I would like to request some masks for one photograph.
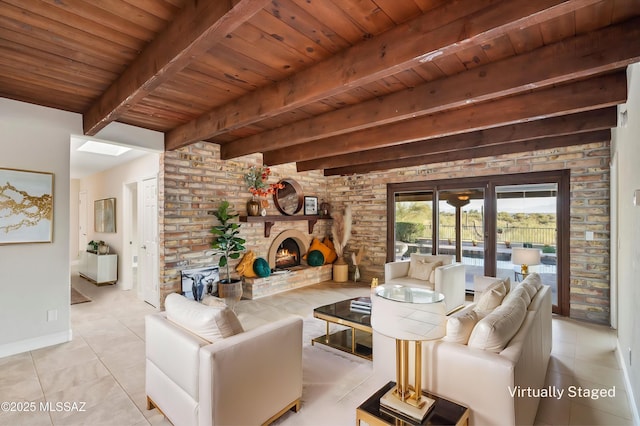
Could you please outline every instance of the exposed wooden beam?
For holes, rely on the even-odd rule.
[[[626,72],[621,71],[613,74],[569,84],[473,105],[468,107],[386,125],[299,145],[294,148],[286,148],[264,153],[264,163],[271,165],[301,161],[362,151],[377,148],[479,130],[538,119],[603,108],[626,102]]]
[[[225,144],[221,149],[221,158],[227,159],[255,152],[281,148],[406,119],[464,106],[468,104],[511,95],[572,80],[580,79],[624,67],[640,59],[640,17],[619,25],[562,41],[525,54],[463,72],[446,79],[441,79],[383,97],[330,112]]]
[[[382,159],[393,158],[398,160],[414,157],[421,157],[445,152],[508,144],[521,141],[537,139],[554,136],[591,132],[595,130],[609,129],[616,126],[617,120],[617,107],[609,107],[608,108],[504,126],[485,130],[448,136],[389,147],[375,149],[337,156],[332,156],[313,160],[297,162],[297,170],[302,171],[346,167],[361,164],[369,164],[378,163]]]
[[[599,130],[591,132],[560,136],[555,136],[544,138],[510,143],[502,145],[473,148],[466,150],[452,151],[398,160],[389,160],[376,163],[325,169],[324,176],[357,174],[375,171],[434,164],[442,162],[453,161],[515,153],[557,148],[592,143],[607,142],[611,141],[611,130]]]
[[[112,121],[116,119],[163,83],[187,66],[193,59],[209,50],[237,27],[263,8],[270,1],[266,0],[203,1],[189,0],[174,21],[146,47],[134,61],[88,110],[83,117],[84,132],[88,135],[94,135]]]
[[[165,149],[172,150],[200,140],[208,140],[224,132],[248,125],[257,121],[290,111],[305,104],[342,93],[354,87],[366,84],[432,60],[437,57],[462,52],[470,43],[482,43],[502,35],[511,30],[520,29],[554,18],[597,2],[599,0],[536,0],[513,0],[506,2],[496,2],[492,0],[464,0],[439,7],[407,23],[396,27],[374,38],[358,44],[292,77],[257,90],[241,98],[215,109],[192,121],[168,133],[165,140]]]

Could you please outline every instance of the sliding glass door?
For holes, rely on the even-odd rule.
[[[452,254],[465,266],[467,292],[473,292],[473,276],[478,275],[495,276],[519,281],[523,278],[521,261],[513,251],[536,253],[536,259],[528,261],[529,272],[539,272],[544,283],[552,287],[554,312],[568,316],[569,218],[569,175],[567,171],[548,172],[428,182],[417,182],[388,185],[388,211],[392,212],[389,218],[387,236],[389,261],[408,259],[411,253]]]
[[[502,278],[507,277],[519,282],[522,278],[521,266],[518,262],[517,256],[513,255],[514,249],[529,248],[533,256],[531,262],[527,267],[529,272],[536,272],[540,274],[543,284],[551,285],[553,305],[558,305],[557,266],[558,215],[557,211],[558,205],[557,199],[558,187],[557,183],[517,185],[496,186],[495,190],[496,194],[497,215],[496,230],[497,276]]]

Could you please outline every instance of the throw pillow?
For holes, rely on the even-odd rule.
[[[176,293],[168,294],[165,300],[165,307],[167,319],[209,342],[213,342],[240,333],[244,331],[238,319],[233,311],[225,306],[221,307],[208,306],[186,298]]]
[[[478,301],[474,309],[481,315],[485,315],[492,311],[501,304],[503,300],[506,295],[506,288],[504,282],[501,280],[494,283],[487,287]]]
[[[524,300],[516,297],[511,300],[509,304],[504,304],[479,321],[474,328],[469,338],[468,346],[497,353],[501,352],[521,327],[527,312]]]
[[[266,277],[270,276],[271,270],[269,265],[267,261],[263,258],[256,258],[253,264],[253,270],[258,277]]]
[[[308,255],[313,251],[317,250],[321,252],[326,263],[333,263],[337,259],[337,255],[334,249],[329,247],[317,239],[314,238],[308,250],[306,255],[307,257],[302,257],[308,260]]]
[[[325,259],[324,256],[321,251],[317,250],[312,250],[314,251],[310,251],[307,257],[307,263],[311,266],[321,266],[325,263]]]
[[[446,328],[446,334],[443,339],[444,341],[466,345],[472,332],[474,327],[480,319],[476,311],[470,310],[464,312],[458,313],[453,315],[448,318]]]
[[[531,300],[532,299],[533,299],[538,290],[534,287],[534,285],[528,282],[522,282],[520,286],[517,286],[524,288],[528,294]]]
[[[258,276],[254,273],[252,265],[256,257],[255,253],[252,251],[247,251],[239,263],[236,267],[236,271],[240,276],[244,276],[250,278],[254,278]]]
[[[437,267],[442,265],[442,261],[434,262],[427,262],[426,260],[415,258],[417,259],[411,258],[410,265],[408,275],[411,278],[427,281],[430,281],[430,276],[432,271]]]

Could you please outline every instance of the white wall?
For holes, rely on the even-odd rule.
[[[82,119],[81,115],[0,98],[0,167],[21,169],[54,173],[54,197],[53,242],[41,244],[16,244],[0,246],[0,357],[71,340],[70,317],[69,214],[70,202],[69,153],[70,133],[82,133]],[[47,321],[49,311],[57,311],[57,320]]]
[[[160,154],[151,153],[123,165],[90,176],[80,180],[77,191],[87,191],[88,209],[88,241],[95,240],[105,241],[110,247],[110,252],[118,255],[118,286],[127,289],[132,288],[130,271],[124,265],[123,255],[124,251],[124,245],[130,243],[124,234],[124,187],[126,183],[139,182],[143,179],[157,176],[160,165]],[[93,209],[94,201],[111,197],[116,198],[116,233],[95,233],[94,228],[94,213]],[[77,199],[77,193],[72,195]]]
[[[620,358],[627,376],[635,402],[635,421],[639,421],[637,408],[640,404],[640,323],[640,286],[639,282],[640,272],[640,206],[633,206],[633,192],[640,189],[640,64],[634,64],[628,68],[628,81],[627,124],[614,130],[612,148],[617,156],[618,166],[618,181],[611,184],[617,185],[618,195],[618,247],[611,247],[612,251],[617,249],[618,261],[617,279],[618,307],[618,345]],[[625,110],[624,106],[619,110]]]

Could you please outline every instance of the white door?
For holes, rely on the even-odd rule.
[[[79,202],[78,219],[79,223],[78,246],[79,254],[85,251],[88,244],[88,225],[87,192],[82,190],[79,194]]]
[[[140,239],[141,243],[138,261],[138,284],[142,289],[143,299],[147,302],[155,307],[159,307],[159,282],[158,259],[158,223],[157,178],[151,178],[142,181],[142,200],[141,219],[139,223],[142,234]]]

